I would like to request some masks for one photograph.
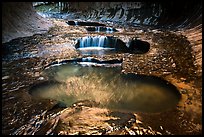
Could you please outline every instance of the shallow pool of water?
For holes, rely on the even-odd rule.
[[[44,98],[56,99],[63,105],[67,106],[71,106],[73,103],[84,100],[91,100],[96,102],[100,104],[99,106],[115,110],[127,111],[132,112],[160,112],[171,108],[175,108],[180,99],[180,94],[176,87],[166,81],[161,79],[158,77],[149,76],[132,74],[121,74],[121,67],[105,67],[85,66],[75,62],[70,62],[70,63],[58,65],[51,66],[47,68],[43,71],[43,74],[49,77],[50,81],[39,84],[34,86],[30,89],[30,93],[34,96]]]

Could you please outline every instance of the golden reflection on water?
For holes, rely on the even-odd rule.
[[[171,108],[175,107],[179,101],[180,97],[176,90],[174,91],[166,85],[160,85],[158,82],[156,83],[149,82],[148,80],[142,79],[141,80],[133,77],[134,79],[128,77],[124,78],[120,72],[120,68],[116,67],[115,68],[99,67],[84,67],[77,65],[69,64],[57,66],[51,68],[44,71],[44,74],[62,83],[54,84],[49,84],[42,87],[44,88],[38,88],[32,91],[33,95],[42,97],[43,98],[48,98],[55,99],[69,106],[78,101],[85,100],[92,100],[100,104],[100,107],[105,107],[105,108],[122,110],[126,111],[130,111],[155,112],[159,112]]]

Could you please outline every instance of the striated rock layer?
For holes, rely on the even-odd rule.
[[[190,1],[182,3],[178,3],[174,1],[162,2],[90,2],[68,2],[68,12],[72,12],[75,13],[75,18],[77,19],[102,21],[107,22],[112,22],[123,26],[128,25],[133,25],[137,27],[147,27],[152,28],[152,27],[160,29],[164,28],[177,34],[181,34],[187,37],[192,46],[193,53],[192,53],[196,61],[194,62],[198,69],[198,75],[201,75],[202,69],[202,1],[197,1]],[[48,19],[43,18],[36,13],[31,2],[3,2],[2,5],[2,43],[7,42],[15,38],[20,37],[30,36],[36,33],[41,33],[47,31],[52,24]]]
[[[92,20],[103,21],[107,22],[108,21],[116,23],[122,24],[122,26],[127,25],[133,25],[137,27],[147,27],[152,28],[165,29],[168,31],[172,31],[177,34],[181,34],[186,36],[192,47],[193,58],[195,58],[194,64],[198,69],[197,73],[201,76],[202,68],[202,1],[198,0],[199,1],[189,1],[180,3],[175,1],[155,2],[103,2],[85,3],[81,2],[75,3],[69,3],[69,11],[73,11],[77,13],[76,18],[87,20],[87,19]]]

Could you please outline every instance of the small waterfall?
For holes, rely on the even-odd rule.
[[[103,36],[99,35],[97,36],[87,36],[80,39],[78,41],[75,47],[76,47],[81,54],[88,55],[98,55],[111,54],[117,52],[122,52],[126,53],[130,51],[129,50],[125,43],[121,40],[111,36]]]
[[[92,58],[93,57],[89,57],[85,58],[82,58],[82,62],[91,62]]]
[[[87,38],[88,37],[83,37],[81,41],[80,42],[80,48],[84,48],[85,46],[85,42]]]
[[[80,42],[79,40],[80,44],[80,48],[93,47],[98,47],[102,48],[107,47],[108,39],[106,36],[96,36],[94,37],[88,36],[81,38]]]
[[[98,47],[103,47],[105,44],[104,45],[105,39],[106,36],[101,36],[99,39]]]
[[[92,39],[89,35],[88,38],[85,40],[87,41],[85,45],[85,47],[89,47],[90,44],[92,46],[93,45],[91,41],[92,41]]]
[[[78,21],[74,21],[76,26],[78,26]]]
[[[96,26],[98,27],[87,27],[86,30],[89,31],[93,31],[98,33],[102,32],[111,33],[118,31],[114,28],[110,27]]]
[[[96,27],[95,30],[96,28],[96,32],[100,32],[100,27]]]
[[[97,47],[99,42],[99,36],[95,36],[94,38],[93,36],[93,47]]]

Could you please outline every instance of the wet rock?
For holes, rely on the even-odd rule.
[[[39,77],[38,80],[44,80],[44,77]]]
[[[3,75],[2,80],[7,79],[10,77],[8,76],[4,76]]]
[[[40,72],[35,72],[35,76],[38,77],[40,76]]]
[[[172,65],[173,68],[177,66],[176,65],[174,62]]]

